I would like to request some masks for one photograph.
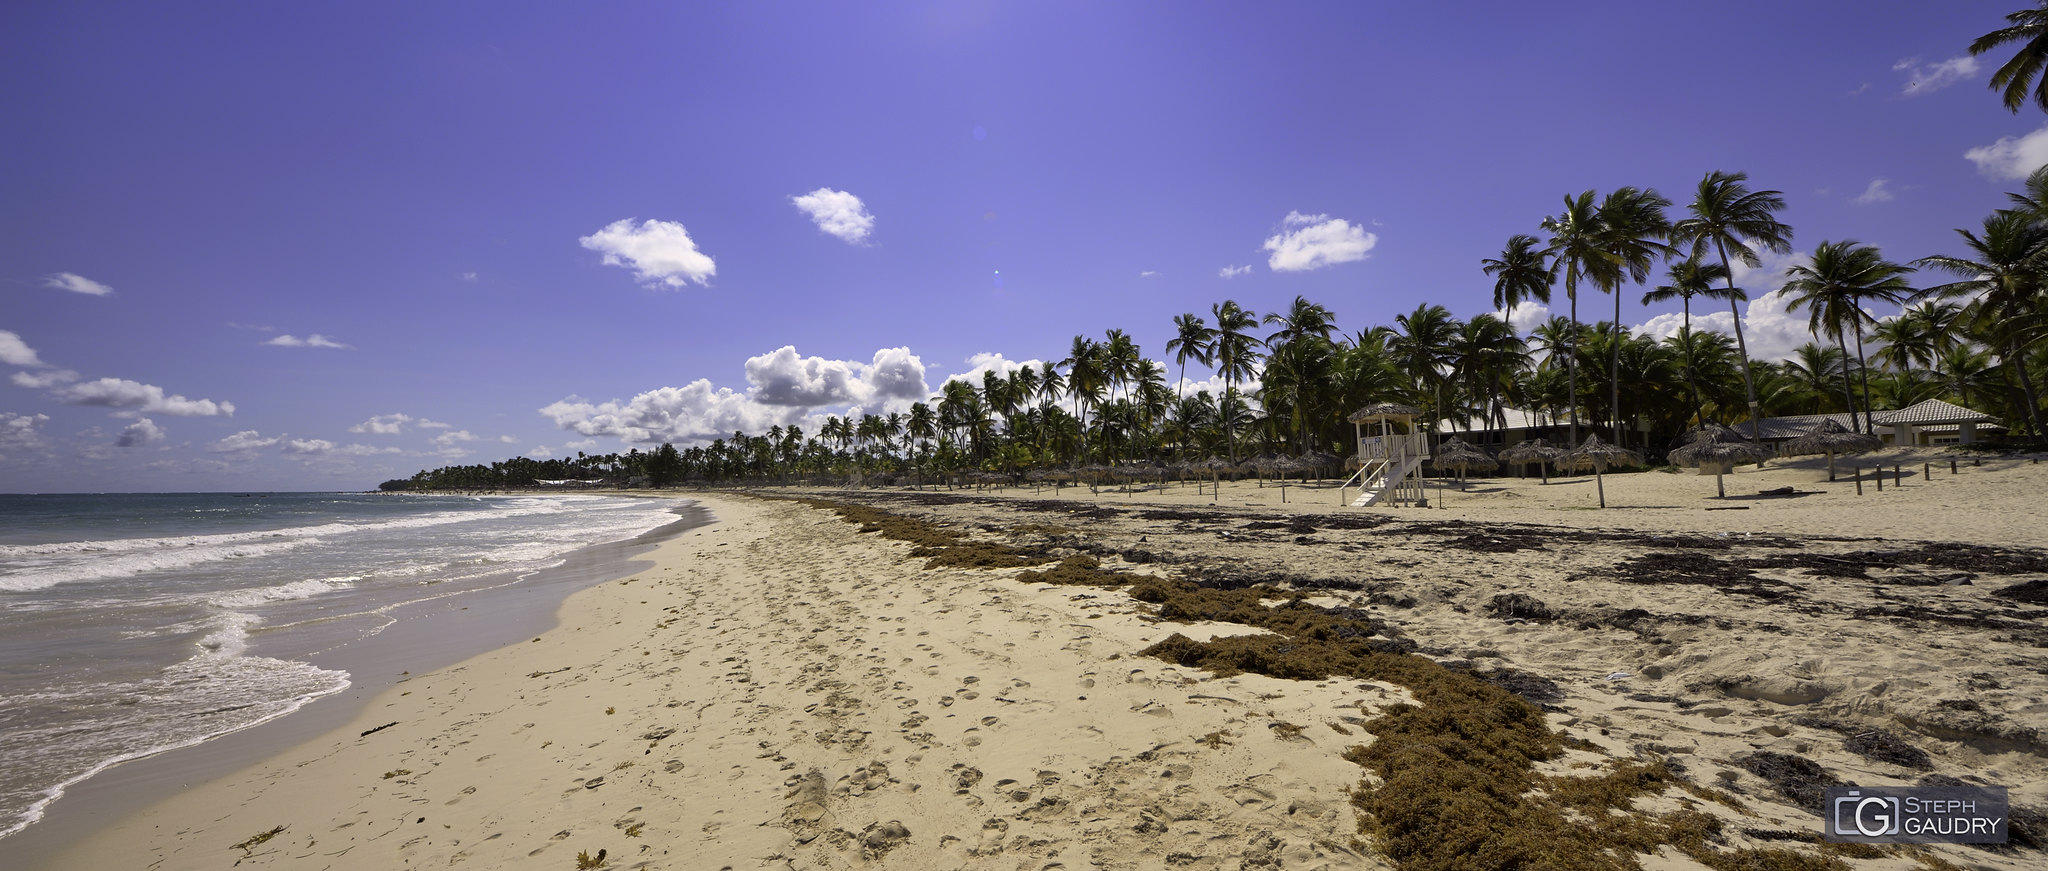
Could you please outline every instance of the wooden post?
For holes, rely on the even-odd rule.
[[[1894,473],[1894,488],[1896,489],[1902,487],[1902,469],[1900,465],[1895,464]]]
[[[1923,463],[1923,482],[1931,477],[1931,464]]]
[[[1874,478],[1878,492],[1883,492],[1884,486],[1881,464],[1875,468]]]
[[[1957,461],[1952,457],[1949,463],[1951,474],[1954,475],[1958,474]]]
[[[1860,467],[1852,466],[1852,479],[1855,481],[1857,494],[1860,496],[1863,495],[1863,485],[1860,476]]]

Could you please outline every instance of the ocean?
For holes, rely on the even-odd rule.
[[[591,576],[552,571],[586,546],[636,538],[702,521],[685,500],[570,494],[476,496],[337,493],[207,494],[0,495],[0,840],[31,825],[71,786],[123,761],[197,744],[272,720],[350,686],[351,674],[327,661],[338,649],[377,644],[377,636],[411,609],[476,602]]]

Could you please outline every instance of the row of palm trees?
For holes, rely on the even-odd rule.
[[[1781,192],[1751,190],[1743,173],[1709,172],[1674,222],[1665,214],[1674,204],[1654,190],[1632,187],[1566,196],[1562,211],[1537,222],[1543,236],[1519,234],[1479,266],[1492,279],[1495,308],[1548,302],[1561,284],[1570,308],[1522,336],[1494,312],[1461,320],[1441,305],[1424,304],[1384,324],[1345,334],[1331,308],[1302,297],[1264,317],[1231,299],[1177,317],[1164,354],[1179,370],[1169,387],[1167,361],[1151,359],[1124,329],[1074,338],[1062,360],[948,381],[933,398],[896,413],[827,417],[814,435],[793,424],[686,448],[501,467],[516,476],[618,477],[659,471],[662,479],[732,480],[836,475],[984,473],[1017,476],[1035,468],[1323,452],[1350,453],[1348,413],[1376,401],[1410,404],[1485,443],[1517,407],[1559,423],[1575,443],[1584,429],[1603,429],[1616,444],[1671,445],[1701,423],[1739,424],[1769,416],[1895,408],[1938,396],[1993,412],[2037,440],[2044,433],[2034,377],[2048,366],[2048,173],[2043,169],[1977,230],[1958,230],[1964,248],[1900,265],[1856,240],[1821,241],[1809,260],[1790,267],[1783,287],[1790,310],[1807,312],[1815,339],[1782,362],[1751,359],[1743,336],[1734,266],[1759,267],[1764,252],[1791,253],[1792,229],[1774,217],[1785,206]],[[1643,304],[1679,300],[1684,317],[1679,333],[1659,341],[1621,327],[1622,290],[1644,284]],[[1735,335],[1692,329],[1694,299],[1729,303]],[[1578,319],[1578,292],[1586,286],[1613,296],[1615,318],[1588,324]],[[1212,369],[1222,389],[1188,391],[1190,362]],[[463,474],[419,473],[414,482],[491,477],[486,467],[452,467]],[[1908,279],[1919,269],[1957,279],[1917,290]],[[1870,306],[1910,304],[1898,317],[1879,320]],[[1648,284],[1660,262],[1663,284]]]

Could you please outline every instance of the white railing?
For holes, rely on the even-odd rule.
[[[1411,457],[1429,457],[1429,449],[1426,433],[1415,433],[1365,437],[1359,439],[1359,457],[1361,461],[1382,460],[1399,460]]]

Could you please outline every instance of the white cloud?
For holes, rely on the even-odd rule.
[[[1864,192],[1849,200],[1855,205],[1867,205],[1872,203],[1890,201],[1894,199],[1894,193],[1887,187],[1889,180],[1885,178],[1877,178],[1871,182]]]
[[[965,362],[970,366],[966,371],[948,376],[940,382],[962,381],[978,388],[982,385],[985,373],[993,371],[1004,377],[1008,377],[1019,369],[1028,366],[1039,370],[1043,369],[1043,361],[1035,359],[1023,361],[1011,361],[999,353],[989,352],[981,352],[970,356]]]
[[[356,457],[383,454],[393,454],[402,453],[399,448],[392,447],[380,448],[361,444],[338,445],[334,442],[322,439],[308,439],[304,440],[292,439],[284,442],[282,453],[289,455],[311,457]]]
[[[111,287],[73,273],[62,272],[46,276],[44,282],[44,286],[87,295],[100,296],[109,295],[112,291]]]
[[[715,274],[715,263],[712,258],[699,251],[682,224],[650,219],[635,227],[631,218],[611,223],[594,234],[578,239],[583,248],[604,253],[603,264],[634,268],[637,279],[645,285],[681,288],[693,281],[704,287]]]
[[[1901,60],[1893,66],[1893,70],[1906,73],[1909,81],[1901,89],[1901,94],[1906,97],[1921,96],[1974,77],[1980,69],[1976,57],[1962,55],[1924,66],[1917,57]]]
[[[33,389],[43,389],[76,381],[81,377],[78,373],[68,370],[55,370],[42,373],[16,372],[10,377],[10,381],[17,386]]]
[[[1342,219],[1334,219],[1325,214],[1311,215],[1291,212],[1282,220],[1283,231],[1265,240],[1263,249],[1270,252],[1269,267],[1275,271],[1306,271],[1340,263],[1365,259],[1377,240],[1375,235]]]
[[[1552,316],[1550,307],[1540,302],[1524,301],[1505,311],[1498,311],[1494,313],[1508,323],[1519,334],[1527,336]]]
[[[469,271],[462,273],[461,280],[472,283],[478,280],[478,273],[474,271]]]
[[[1970,149],[1963,155],[1975,164],[1982,175],[1995,180],[2022,179],[2041,166],[2048,165],[2048,125],[2020,137],[2004,137],[1989,145]]]
[[[52,392],[62,402],[75,405],[106,407],[143,413],[159,413],[180,416],[233,416],[233,403],[202,399],[194,400],[178,395],[166,396],[162,388],[125,379],[102,378],[94,381],[71,384],[54,388]],[[21,383],[19,376],[27,373],[18,373],[16,383]]]
[[[1231,266],[1227,265],[1219,269],[1218,276],[1223,279],[1229,279],[1249,273],[1253,267],[1250,264],[1239,266]]]
[[[318,334],[313,334],[303,339],[288,334],[277,336],[263,343],[270,346],[291,347],[303,347],[337,349],[349,349],[353,347]]]
[[[10,412],[0,412],[0,452],[40,449],[43,445],[39,430],[50,418],[44,414],[27,415]]]
[[[507,444],[515,444],[519,440],[515,437],[510,435],[502,435],[497,438],[499,442]]]
[[[421,418],[416,421],[416,425],[422,429],[453,429],[455,425],[447,423]]]
[[[16,334],[10,331],[0,330],[0,363],[16,366],[41,368],[47,365],[38,358],[37,353],[31,348]]]
[[[116,441],[117,446],[125,448],[139,447],[157,443],[165,439],[165,432],[147,417],[138,419],[123,429]]]
[[[452,447],[459,443],[477,441],[478,437],[465,430],[456,430],[439,434],[431,442],[436,445],[443,448]]]
[[[878,400],[922,398],[929,394],[923,362],[906,347],[877,350],[870,363],[830,360],[818,357],[798,357],[794,346],[785,346],[775,351],[747,359],[745,366],[749,398],[766,405],[806,407],[863,404]]]
[[[862,244],[870,234],[875,223],[875,217],[867,212],[862,201],[851,193],[822,187],[808,194],[791,197],[791,202],[807,214],[821,230],[852,244]]]
[[[276,445],[283,441],[283,436],[265,438],[257,431],[248,429],[220,439],[208,448],[211,452],[229,454],[246,453]]]
[[[402,433],[404,424],[415,420],[402,412],[392,414],[375,416],[349,428],[349,432],[386,435],[392,435]]]
[[[527,457],[535,459],[547,459],[554,456],[553,451],[545,446],[536,446],[526,453]]]
[[[1140,273],[1140,278],[1149,278],[1158,275],[1157,271],[1151,270],[1145,270]]]
[[[612,436],[630,443],[651,444],[665,441],[702,442],[729,436],[736,431],[760,433],[772,426],[790,423],[804,417],[802,408],[767,406],[726,388],[717,388],[704,378],[680,387],[664,387],[638,394],[626,402],[593,403],[573,395],[539,410],[562,428],[584,436]]]

